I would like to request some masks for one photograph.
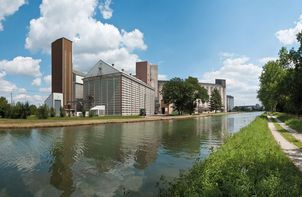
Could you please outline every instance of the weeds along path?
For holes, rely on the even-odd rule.
[[[284,138],[278,131],[275,126],[272,120],[274,117],[268,116],[268,126],[271,131],[272,134],[275,139],[280,146],[283,151],[293,162],[299,169],[302,173],[302,150],[292,143],[291,143]]]
[[[302,133],[300,133],[288,126],[283,122],[276,117],[274,116],[271,117],[284,129],[290,133],[297,139],[302,142]]]

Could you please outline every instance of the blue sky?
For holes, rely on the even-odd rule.
[[[146,60],[159,65],[160,78],[167,79],[177,76],[183,78],[194,76],[205,82],[214,82],[215,78],[226,78],[228,86],[227,93],[235,96],[235,105],[259,103],[255,96],[258,86],[258,77],[261,71],[261,67],[266,61],[276,57],[281,46],[291,47],[295,45],[294,39],[295,33],[302,30],[302,5],[298,0],[256,0],[252,1],[244,0],[225,0],[215,1],[193,0],[188,1],[156,0],[47,0],[43,1],[33,0],[2,0],[0,7],[0,80],[0,96],[9,97],[11,91],[15,101],[27,101],[37,104],[42,103],[49,93],[50,89],[50,43],[57,38],[64,36],[74,41],[74,68],[85,72],[99,59],[103,59],[133,73],[136,60]]]

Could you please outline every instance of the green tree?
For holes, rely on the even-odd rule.
[[[37,109],[36,105],[33,105],[33,104],[29,106],[30,114],[31,115],[36,115],[37,111]]]
[[[276,109],[278,102],[282,102],[282,95],[280,91],[282,86],[281,85],[286,73],[284,69],[280,64],[278,61],[269,61],[264,65],[263,70],[259,79],[260,79],[260,88],[258,91],[258,97],[267,110],[274,111],[276,111]]]
[[[47,119],[49,115],[49,110],[46,104],[45,104],[41,106],[39,108],[38,106],[37,113],[37,117],[40,119]]]
[[[214,89],[211,93],[210,104],[210,109],[211,111],[215,111],[216,114],[217,110],[221,110],[222,108],[222,103],[221,96],[219,92],[215,87]]]
[[[184,110],[186,101],[186,94],[185,96],[186,91],[185,84],[183,80],[179,78],[174,78],[169,81],[165,83],[162,89],[161,94],[163,95],[163,99],[165,103],[169,104],[173,104],[174,110],[176,110],[180,116]]]
[[[193,77],[188,77],[185,81],[185,85],[186,93],[185,91],[186,96],[185,111],[191,114],[194,112],[197,105],[198,101],[200,101],[204,104],[207,100],[208,102],[209,97],[206,89],[200,85],[198,79]]]
[[[4,97],[0,97],[0,117],[2,118],[7,117],[7,116],[9,112],[8,109],[9,111],[9,105],[7,99]]]
[[[51,107],[50,110],[50,117],[55,117],[56,115],[55,111],[53,107]]]
[[[66,113],[63,107],[60,107],[60,117],[65,117],[66,115]]]

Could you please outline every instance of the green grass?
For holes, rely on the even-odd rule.
[[[297,139],[290,133],[283,128],[277,123],[274,120],[274,124],[278,132],[280,132],[281,135],[288,141],[292,143],[297,146],[297,147],[302,148],[302,142]]]
[[[295,115],[283,113],[277,113],[277,118],[279,119],[287,125],[292,128],[296,130],[297,132],[302,133],[302,118]]]
[[[203,161],[197,161],[194,165],[188,172],[179,174],[181,175],[172,182],[160,181],[160,192],[162,196],[298,196],[302,194],[302,175],[294,165],[282,151],[273,138],[267,125],[267,121],[265,117],[258,117],[255,121],[227,140],[227,142]]]

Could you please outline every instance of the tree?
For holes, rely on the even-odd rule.
[[[36,105],[33,105],[33,104],[29,106],[30,115],[36,115],[37,113],[37,109]]]
[[[9,105],[7,99],[4,97],[0,97],[0,117],[3,118],[7,116],[8,115]]]
[[[186,95],[187,99],[185,105],[185,111],[191,114],[194,112],[196,107],[199,100],[203,103],[207,101],[209,97],[207,91],[204,87],[200,86],[198,79],[193,77],[188,77],[185,81]]]
[[[182,114],[184,112],[191,114],[195,111],[196,105],[199,99],[203,102],[204,102],[208,101],[208,97],[209,97],[206,90],[202,87],[200,85],[197,78],[191,77],[189,77],[185,80],[178,78],[174,78],[169,81],[165,84],[164,85],[161,94],[163,95],[163,99],[165,103],[169,104],[173,104],[174,110],[178,111],[178,114]]]
[[[47,119],[49,115],[49,110],[46,104],[45,104],[41,106],[39,108],[38,106],[37,113],[37,117],[40,119]]]
[[[222,103],[221,96],[219,92],[215,87],[214,89],[211,93],[210,104],[210,109],[211,111],[215,111],[216,114],[217,110],[221,110],[222,108]]]
[[[65,117],[66,115],[66,113],[63,107],[60,107],[60,117]]]
[[[50,117],[55,117],[56,115],[55,111],[53,107],[51,107],[50,110]]]
[[[263,70],[259,79],[260,79],[260,88],[258,91],[258,97],[267,110],[274,111],[276,111],[276,109],[278,102],[281,102],[282,96],[282,94],[280,94],[281,85],[282,81],[285,76],[285,71],[279,63],[278,61],[270,61],[264,65]]]
[[[185,95],[185,85],[183,80],[179,78],[174,78],[164,84],[161,94],[162,92],[164,102],[168,104],[173,104],[174,110],[178,111],[179,116],[184,110],[184,105],[186,100]]]

